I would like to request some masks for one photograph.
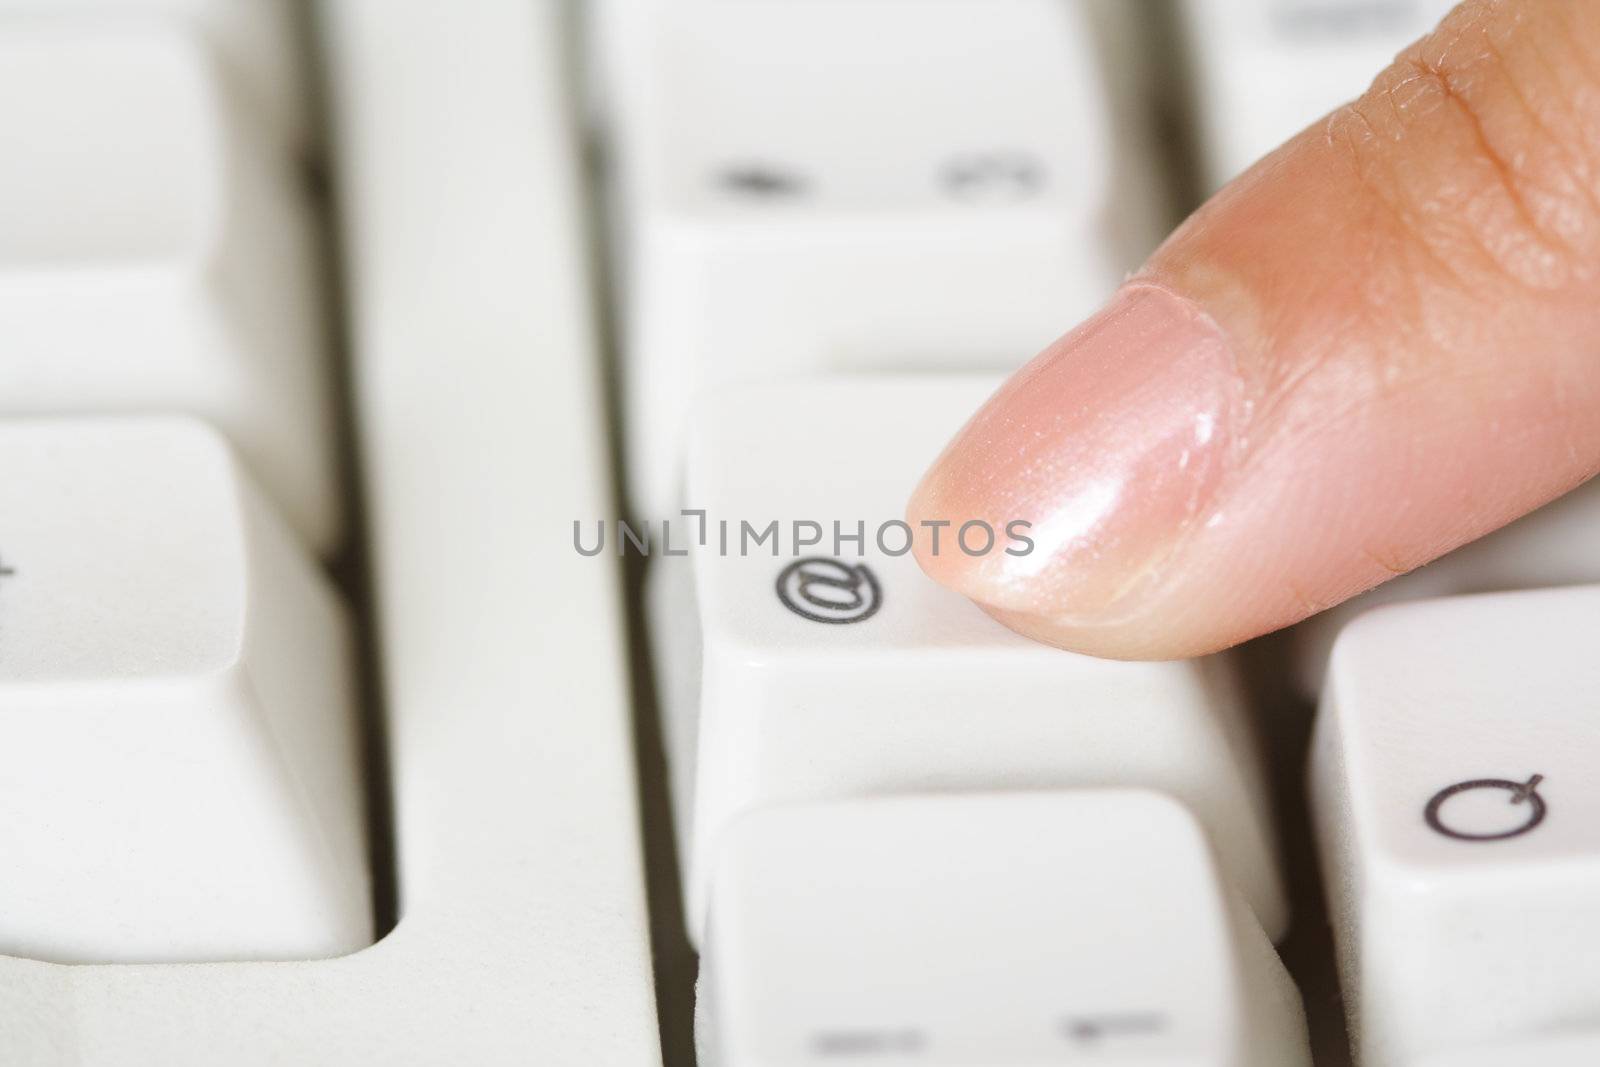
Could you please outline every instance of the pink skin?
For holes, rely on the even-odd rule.
[[[1050,347],[1002,387],[955,438],[916,491],[911,520],[983,518],[998,530],[1014,519],[1027,519],[1036,550],[1026,557],[918,554],[924,568],[1020,632],[1069,647],[1134,658],[1204,652],[1291,622],[1403,572],[1544,503],[1593,473],[1593,458],[1573,468],[1549,459],[1567,455],[1573,433],[1600,440],[1600,406],[1556,408],[1541,377],[1507,382],[1487,396],[1407,387],[1384,393],[1338,372],[1310,373],[1271,406],[1251,397],[1224,336],[1204,313],[1166,289],[1137,283],[1118,295],[1104,311]],[[1173,634],[1193,643],[1169,650]],[[1592,381],[1584,393],[1600,402]]]
[[[955,438],[918,493],[918,518],[983,519],[999,530],[1018,520],[1030,522],[1034,551],[1023,557],[994,553],[938,573],[980,591],[988,608],[1069,618],[1080,613],[1114,617],[1135,611],[1182,540],[1208,515],[1215,494],[1236,457],[1242,400],[1227,345],[1215,324],[1190,304],[1157,286],[1127,286],[1104,310],[1045,350],[1002,387]]]
[[[1209,652],[1298,620],[1503,525],[1596,474],[1600,459],[1600,179],[1600,5],[1502,2],[1468,5],[1388,72],[1363,99],[1298,137],[1221,193],[1185,224],[1099,314],[1049,347],[991,398],[936,461],[909,504],[909,519],[1031,521],[1037,550],[1027,557],[918,554],[924,569],[1019,631],[1063,647],[1122,658],[1169,658]]]

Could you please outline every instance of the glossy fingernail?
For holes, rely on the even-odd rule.
[[[912,520],[986,521],[998,529],[1021,519],[1034,546],[1026,555],[929,554],[919,545],[919,561],[933,577],[995,610],[1042,615],[1061,620],[1097,620],[1133,614],[1156,585],[1187,532],[1202,523],[1237,454],[1245,407],[1229,345],[1215,322],[1195,305],[1162,286],[1130,282],[1096,315],[1045,350],[1005,384],[965,426],[925,476],[908,509]]]

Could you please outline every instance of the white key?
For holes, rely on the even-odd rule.
[[[913,791],[1140,785],[1167,791],[1188,803],[1211,830],[1225,868],[1275,938],[1287,925],[1265,792],[1244,709],[1225,658],[1163,663],[1114,662],[1065,652],[1019,637],[922,573],[893,526],[877,545],[878,525],[899,519],[916,480],[950,435],[997,384],[992,378],[844,378],[720,390],[697,409],[690,447],[690,501],[707,512],[708,544],[686,557],[662,555],[653,561],[651,601],[677,821],[685,846],[689,926],[699,929],[707,877],[724,826],[742,810],[774,803]],[[758,530],[777,519],[778,539],[739,556],[741,520]],[[793,550],[791,520],[820,523],[824,543]],[[835,520],[846,534],[864,524],[865,549],[830,543]],[[854,599],[857,611],[831,610],[816,601]],[[676,552],[689,540],[682,520],[671,527]],[[729,554],[720,554],[721,522],[729,523]],[[996,546],[1024,547],[997,530]]]
[[[19,25],[18,15],[34,21],[43,15],[80,26],[109,28],[166,25],[199,31],[211,44],[228,69],[229,77],[265,124],[292,146],[303,146],[311,134],[300,28],[296,23],[302,6],[294,0],[0,0],[0,20],[10,28]]]
[[[1083,1061],[1218,1067],[1310,1067],[1300,996],[1251,914],[1220,883],[1202,832],[1187,811],[1167,797],[1142,791],[1092,790],[877,799],[767,809],[736,822],[718,864],[700,981],[697,1027],[703,1067],[790,1067],[839,1062],[956,1064],[1004,1067]]]
[[[177,410],[203,415],[224,429],[300,531],[320,548],[335,542],[338,524],[322,317],[309,211],[289,162],[225,90],[203,35],[178,25],[89,27],[67,19],[16,19],[0,38],[0,142],[23,147],[0,171],[0,376],[6,382],[0,409],[5,414]]]
[[[169,418],[0,421],[0,804],[0,953],[63,962],[173,961],[311,958],[343,953],[369,943],[372,930],[349,635],[340,603],[238,469],[224,441],[198,421]]]
[[[1336,645],[1318,724],[1312,763],[1314,805],[1345,987],[1364,1067],[1408,1067],[1421,1057],[1540,1037],[1600,1016],[1600,721],[1600,662],[1593,650],[1600,623],[1600,585],[1425,601],[1384,607],[1355,620]]]
[[[1496,1045],[1484,1048],[1467,1049],[1421,1058],[1406,1067],[1514,1067],[1591,1067],[1600,1061],[1600,1032],[1589,1031],[1562,1036],[1546,1037]]]
[[[1192,92],[1200,125],[1207,180],[1213,190],[1330,111],[1360,95],[1401,50],[1431,30],[1457,0],[1184,0],[1182,7],[1195,76]]]
[[[1314,697],[1321,688],[1334,640],[1353,618],[1379,605],[1428,597],[1581,584],[1600,582],[1600,479],[1588,483],[1518,521],[1303,622],[1293,630],[1292,652],[1294,677],[1303,695]]]
[[[1008,370],[1018,365],[1103,300],[1149,246],[1137,229],[1150,224],[1138,166],[1117,166],[1141,133],[1137,114],[1113,120],[1096,43],[1083,7],[1049,0],[791,0],[698,0],[689,3],[639,4],[612,15],[607,68],[624,74],[615,88],[616,177],[623,219],[624,321],[632,503],[640,514],[659,519],[680,503],[683,419],[701,385],[824,370]]]

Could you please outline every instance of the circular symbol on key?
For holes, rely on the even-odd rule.
[[[1544,776],[1536,774],[1523,782],[1501,779],[1477,779],[1460,782],[1442,789],[1431,798],[1423,813],[1428,826],[1439,834],[1462,841],[1487,842],[1514,838],[1530,832],[1542,823],[1547,813],[1547,804],[1537,791]],[[1501,829],[1462,829],[1460,810],[1452,817],[1446,805],[1453,799],[1465,796],[1491,801],[1490,814],[1495,814],[1493,807],[1502,796],[1508,806],[1523,808],[1522,816]],[[1483,813],[1481,809],[1476,813],[1481,817]]]
[[[875,614],[882,604],[882,592],[875,575],[865,564],[851,565],[837,559],[825,557],[807,557],[791,563],[779,573],[776,583],[777,595],[784,606],[799,616],[819,623],[844,624],[861,622]]]

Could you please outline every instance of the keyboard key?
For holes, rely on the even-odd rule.
[[[1457,0],[1184,0],[1182,6],[1195,81],[1188,91],[1199,126],[1207,181],[1214,190],[1276,147],[1339,106],[1358,97],[1400,51],[1435,27]]]
[[[689,500],[705,513],[706,545],[696,544],[697,517],[669,524],[670,543],[656,542],[650,591],[666,740],[687,877],[690,928],[698,931],[708,873],[725,825],[741,811],[769,804],[907,792],[1136,785],[1167,791],[1188,803],[1211,831],[1225,869],[1275,938],[1287,923],[1260,767],[1227,659],[1142,664],[1102,660],[1046,647],[1011,633],[964,598],[928,580],[904,548],[912,531],[899,522],[915,481],[950,435],[998,383],[991,378],[840,378],[780,385],[731,387],[708,396],[696,412],[690,445]],[[981,531],[943,531],[944,551],[981,547]],[[993,551],[1024,547],[996,529]]]
[[[624,225],[624,336],[631,501],[638,513],[658,519],[680,503],[683,424],[692,397],[702,385],[830,370],[1010,370],[1104,300],[1153,243],[1145,169],[1119,176],[1118,157],[1135,154],[1143,133],[1136,113],[1112,118],[1110,94],[1084,7],[1052,0],[957,0],[931,5],[918,0],[703,0],[638,6],[612,17],[610,69],[625,75],[613,91],[617,189]]]
[[[229,76],[266,125],[292,145],[303,145],[311,135],[301,51],[301,27],[297,24],[300,5],[290,0],[0,0],[0,18],[18,26],[18,16],[31,21],[46,15],[85,28],[130,28],[168,26],[201,33],[226,65]]]
[[[0,412],[7,415],[179,410],[203,416],[223,428],[291,521],[316,547],[331,547],[339,527],[322,317],[309,211],[284,154],[248,120],[223,84],[202,36],[179,25],[90,27],[69,19],[14,19],[0,40],[0,141],[29,147],[0,171],[0,377],[6,384]]]
[[[1529,1041],[1600,1013],[1600,839],[1600,665],[1593,643],[1600,626],[1600,585],[1422,601],[1376,609],[1350,624],[1335,648],[1316,733],[1312,766],[1312,793],[1348,1005],[1365,1067],[1408,1067],[1425,1056],[1444,1056],[1497,1042]],[[1516,1057],[1502,1062],[1544,1062]]]
[[[61,962],[179,961],[310,958],[344,953],[369,943],[372,932],[349,635],[340,603],[238,469],[223,441],[201,423],[175,418],[0,421],[0,727],[0,853],[7,861],[0,887],[0,953]]]
[[[1186,809],[1164,796],[1140,791],[1089,790],[861,800],[766,809],[735,822],[718,862],[699,985],[701,1062],[709,1067],[779,1067],[834,1062],[1024,1065],[1079,1061],[1273,1067],[1310,1066],[1300,997],[1250,912],[1220,883],[1203,834]]]
[[[1533,1067],[1591,1067],[1600,1061],[1600,1032],[1590,1031],[1561,1036],[1537,1038],[1486,1048],[1465,1049],[1418,1060],[1407,1067],[1509,1067],[1513,1065],[1529,1065]]]
[[[1600,578],[1600,480],[1592,481],[1510,525],[1302,622],[1293,632],[1291,670],[1301,693],[1314,697],[1321,687],[1334,641],[1351,620],[1379,605],[1429,597],[1594,583]]]

